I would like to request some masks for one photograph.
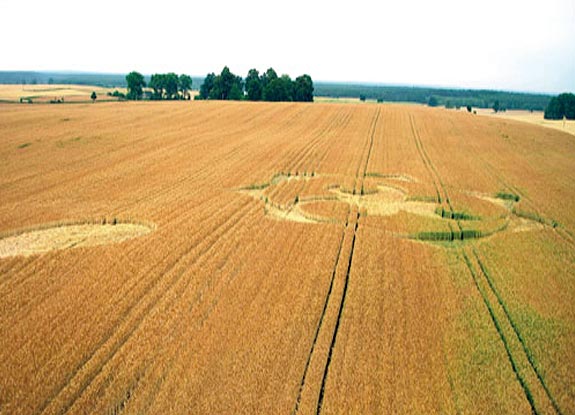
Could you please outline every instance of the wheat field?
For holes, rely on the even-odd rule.
[[[336,103],[246,103],[198,101],[41,105],[0,104],[0,253],[0,305],[0,414],[264,413],[268,414],[427,413],[464,414],[575,414],[575,142],[571,135],[546,128],[459,112],[408,105]]]
[[[575,120],[548,120],[544,118],[544,111],[512,110],[496,113],[490,109],[476,109],[476,112],[480,115],[484,115],[491,116],[506,120],[519,121],[554,129],[575,135]]]
[[[67,84],[42,84],[32,85],[0,84],[0,101],[17,102],[21,100],[30,100],[34,103],[46,103],[50,101],[56,101],[59,99],[64,102],[90,102],[92,92],[96,92],[99,101],[105,100],[114,101],[118,98],[106,95],[117,90],[124,93],[126,92],[126,88],[110,88],[95,86]]]

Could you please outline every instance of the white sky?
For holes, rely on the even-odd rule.
[[[279,73],[287,73],[293,77],[307,72],[315,80],[349,81],[415,85],[449,86],[547,92],[575,91],[575,0],[486,0],[471,2],[462,0],[326,1],[301,0],[281,1],[248,0],[243,2],[227,0],[198,2],[167,0],[152,2],[139,1],[25,0],[0,0],[0,70],[68,70],[122,73],[137,70],[145,74],[170,71],[202,76],[209,72],[219,72],[226,63],[233,72],[244,77],[252,66],[262,71],[271,66]]]

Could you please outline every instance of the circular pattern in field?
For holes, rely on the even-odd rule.
[[[371,173],[357,183],[335,175],[279,173],[275,175],[268,181],[243,187],[238,190],[264,202],[264,214],[271,219],[303,223],[344,223],[354,206],[362,215],[381,218],[376,223],[400,237],[433,243],[471,241],[507,231],[518,232],[540,230],[545,228],[544,220],[528,213],[518,213],[515,208],[520,199],[517,194],[501,192],[490,194],[450,188],[451,199],[431,196],[425,182],[411,176],[397,173],[393,174]]]
[[[406,192],[398,188],[384,185],[378,185],[376,190],[370,193],[362,194],[351,194],[344,192],[340,189],[331,189],[331,192],[336,195],[337,199],[348,204],[357,206],[361,209],[365,209],[369,215],[384,216],[389,216],[394,215],[401,211],[404,211],[418,215],[436,217],[436,204],[432,202],[408,201]]]
[[[23,232],[0,239],[0,258],[15,256],[26,256],[49,252],[49,251],[116,243],[148,234],[152,231],[151,227],[142,224],[124,223],[114,224],[77,224],[57,226]]]

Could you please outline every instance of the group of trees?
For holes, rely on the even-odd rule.
[[[152,75],[148,86],[153,90],[150,99],[157,100],[162,100],[191,99],[190,91],[192,86],[192,79],[190,76],[183,74],[179,76],[174,73],[169,73],[165,74],[156,74]],[[144,92],[144,88],[146,84],[144,76],[137,72],[133,71],[126,76],[127,90],[126,98],[132,100],[139,100],[143,98]]]
[[[143,89],[146,85],[143,75],[134,71],[129,73],[126,77],[127,89],[127,93],[126,98],[132,100],[138,100],[142,99],[143,95]]]
[[[437,107],[439,105],[438,101],[436,97],[432,95],[433,96],[430,96],[428,100],[427,105],[431,107]]]
[[[251,101],[285,101],[312,102],[314,90],[313,82],[310,76],[305,74],[297,77],[294,81],[287,75],[278,76],[273,68],[270,68],[260,76],[259,72],[255,69],[251,69],[248,73],[245,84],[246,94],[247,99]]]
[[[190,91],[192,87],[192,79],[190,76],[183,74],[179,76],[172,72],[173,73],[161,74],[156,74],[152,75],[148,86],[154,90],[150,99],[159,100],[191,99]]]
[[[204,80],[203,84],[201,85],[198,97],[196,99],[232,100],[240,100],[243,96],[243,82],[242,78],[233,74],[226,65],[218,76],[213,73],[209,73]]]
[[[244,80],[239,76],[233,74],[226,65],[218,76],[213,73],[208,74],[200,88],[198,99],[237,100],[246,99],[252,101],[287,101],[312,102],[314,89],[312,78],[308,75],[298,76],[294,81],[287,75],[278,76],[275,70],[271,68],[261,74],[255,69],[251,69]]]
[[[290,101],[309,102],[313,101],[314,91],[313,81],[309,75],[302,75],[293,80],[287,75],[278,76],[274,69],[270,68],[265,72],[261,74],[255,69],[250,70],[245,80],[240,76],[234,75],[226,65],[219,75],[209,72],[200,88],[199,94],[195,99],[268,101]],[[191,99],[190,91],[192,86],[192,78],[187,75],[177,75],[173,73],[152,75],[147,86],[153,90],[149,98],[155,100]],[[126,98],[132,100],[139,100],[143,98],[146,82],[143,75],[135,71],[126,75],[127,91]]]
[[[544,117],[546,119],[559,120],[564,118],[571,120],[575,120],[575,95],[571,93],[563,93],[551,99],[545,110]]]

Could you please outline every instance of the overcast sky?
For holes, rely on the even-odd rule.
[[[86,1],[76,0],[0,0],[0,70],[67,70],[121,73],[137,70],[145,74],[170,71],[202,76],[209,72],[219,72],[225,64],[235,73],[244,77],[252,66],[262,71],[271,66],[279,73],[286,73],[294,77],[307,72],[314,80],[367,82],[393,84],[445,86],[548,92],[575,91],[575,0],[485,0],[473,2],[459,0],[329,1],[298,0],[284,1],[185,1],[165,0],[153,2],[113,0]]]

